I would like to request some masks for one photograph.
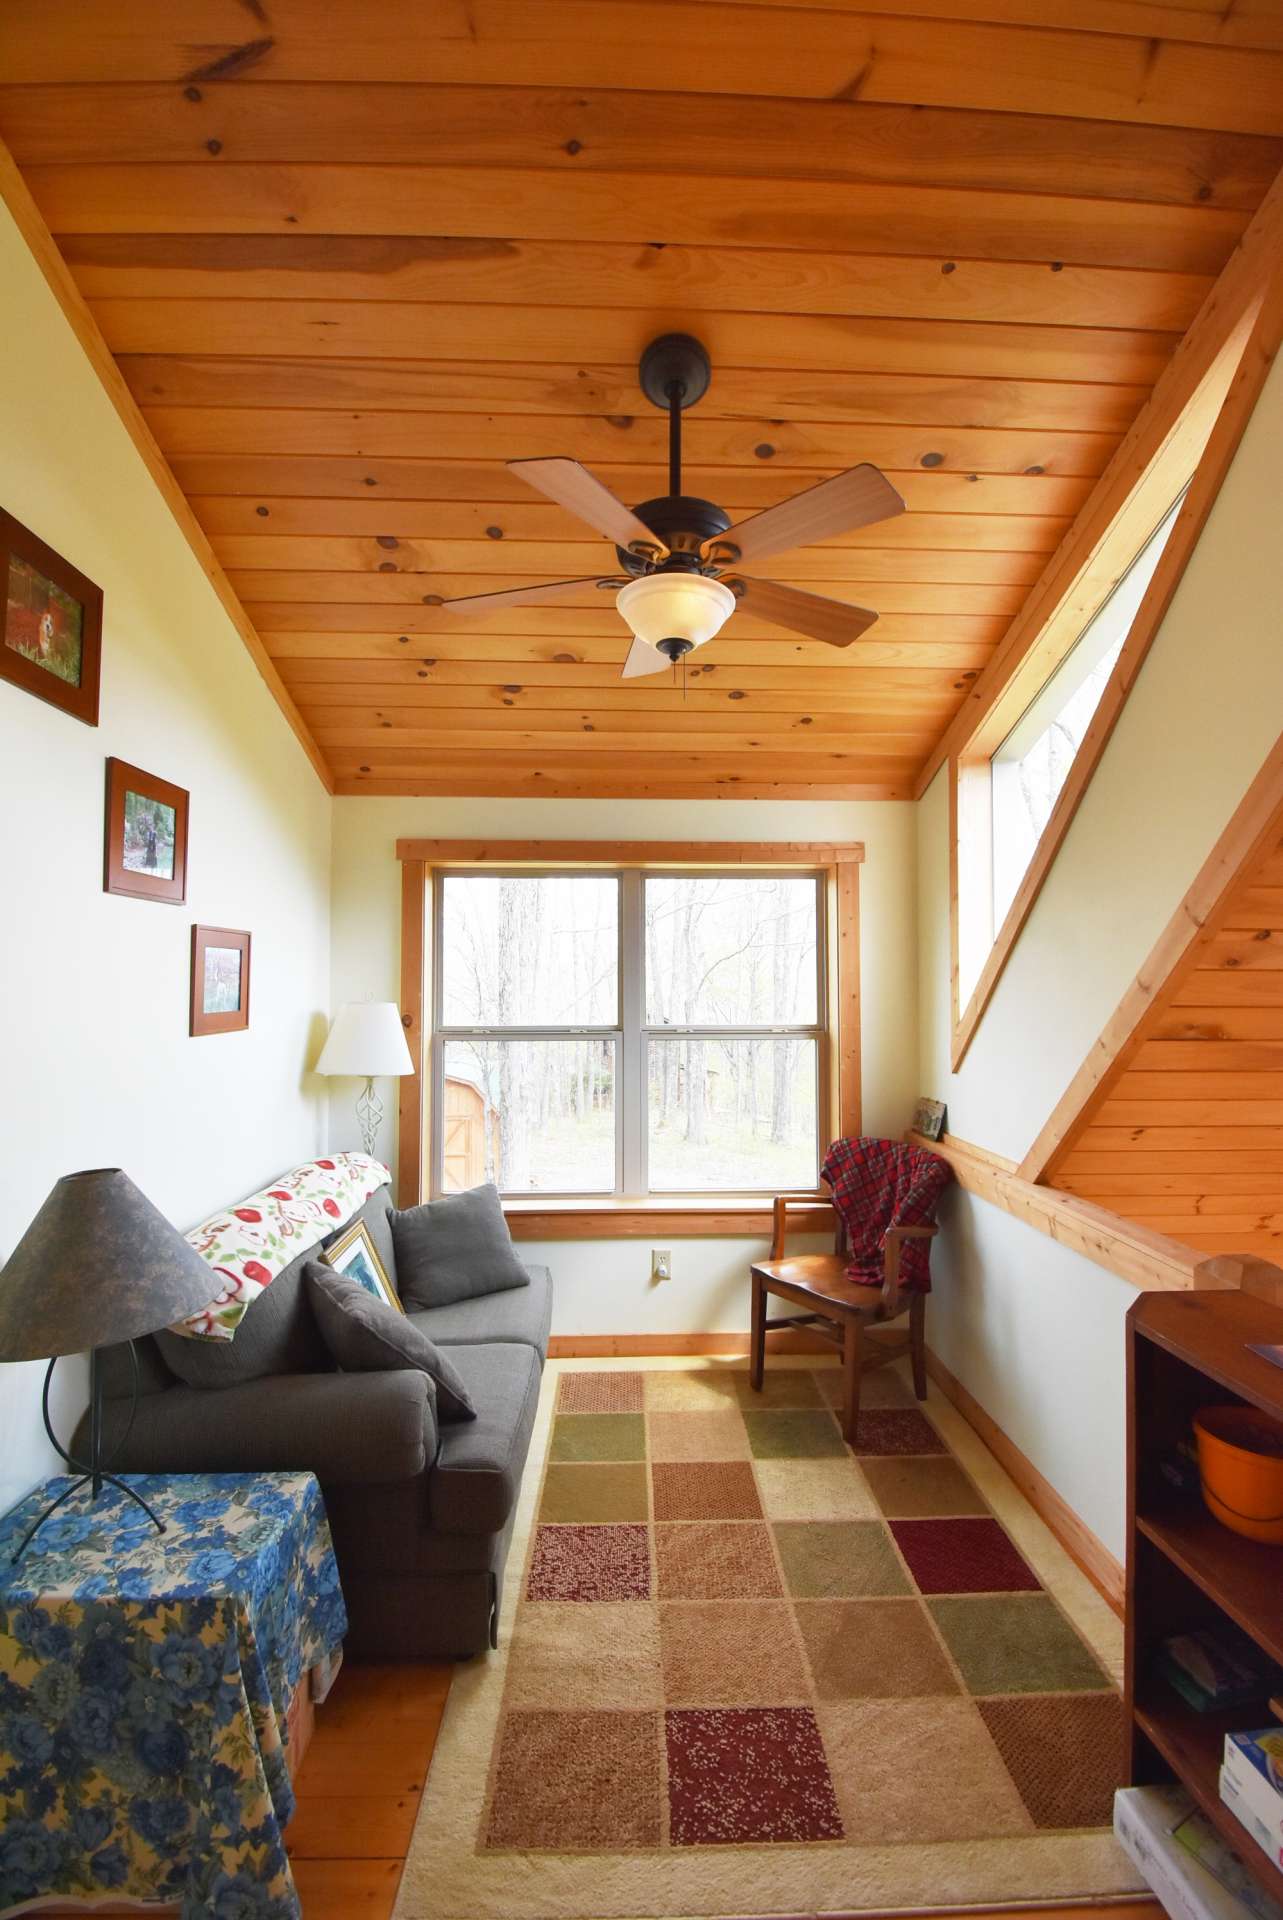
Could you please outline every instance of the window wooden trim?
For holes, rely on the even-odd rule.
[[[1092,556],[1023,657],[994,689],[964,744],[949,759],[952,1067],[957,1072],[1049,873],[1202,534],[1280,344],[1281,276],[1276,269],[1272,281],[1260,280],[1256,303],[1224,343],[1187,399],[1165,443],[1132,488]],[[992,841],[990,761],[1003,739],[1067,653],[1096,610],[1104,581],[1120,578],[1184,486],[1188,489],[1112,675],[1007,914],[999,928],[992,927]],[[962,1005],[961,986],[968,941],[984,944],[986,914],[991,938],[969,998]]]
[[[435,869],[557,865],[590,869],[792,868],[820,874],[824,882],[827,940],[828,1127],[831,1137],[859,1133],[861,1125],[859,930],[859,869],[865,850],[861,843],[765,843],[447,840],[401,839],[396,848],[402,868],[401,1013],[414,1070],[399,1083],[398,1196],[402,1207],[420,1202],[427,1191],[426,1147],[430,1134],[424,1073],[431,1001],[428,985],[430,934],[427,921]],[[650,1232],[757,1235],[768,1230],[769,1208],[760,1197],[737,1202],[734,1196],[708,1195],[686,1202],[655,1194],[617,1202],[516,1200],[505,1207],[516,1238],[615,1238]]]

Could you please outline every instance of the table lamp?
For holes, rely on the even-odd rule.
[[[365,1153],[373,1159],[384,1110],[374,1090],[375,1076],[401,1077],[415,1072],[396,1003],[366,1001],[341,1005],[315,1068],[322,1075],[363,1078],[366,1084],[355,1105]]]
[[[118,1167],[70,1173],[58,1181],[0,1273],[0,1362],[49,1359],[42,1396],[42,1415],[50,1442],[67,1465],[81,1475],[40,1516],[15,1551],[16,1561],[48,1514],[88,1484],[95,1500],[106,1481],[134,1500],[163,1533],[164,1525],[134,1490],[108,1471],[103,1455],[103,1381],[99,1349],[106,1344],[129,1344],[136,1406],[139,1367],[133,1341],[208,1307],[219,1286],[209,1266]],[[57,1357],[89,1350],[90,1358],[90,1459],[74,1458],[55,1436],[49,1417],[49,1390]]]

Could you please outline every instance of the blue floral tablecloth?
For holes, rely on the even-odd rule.
[[[52,1479],[0,1520],[0,1915],[42,1898],[179,1901],[184,1920],[293,1920],[301,1913],[281,1835],[295,1805],[285,1757],[287,1703],[302,1674],[337,1650],[347,1625],[323,1498],[311,1474],[228,1474],[127,1477],[168,1525],[160,1536],[137,1506],[109,1486],[94,1504],[79,1495],[47,1521],[15,1567],[12,1553],[32,1519],[69,1482]]]

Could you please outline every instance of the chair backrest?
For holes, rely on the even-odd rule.
[[[821,1169],[821,1178],[830,1187],[854,1267],[880,1271],[882,1242],[890,1226],[933,1225],[941,1193],[953,1178],[952,1169],[942,1157],[901,1141],[864,1136],[839,1139],[831,1145]],[[903,1250],[899,1282],[903,1288],[925,1290],[929,1285],[929,1241],[908,1241]]]

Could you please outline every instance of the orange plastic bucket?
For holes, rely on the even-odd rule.
[[[1228,1528],[1258,1542],[1283,1546],[1283,1423],[1250,1406],[1230,1405],[1201,1408],[1194,1422],[1203,1494],[1210,1512]]]

